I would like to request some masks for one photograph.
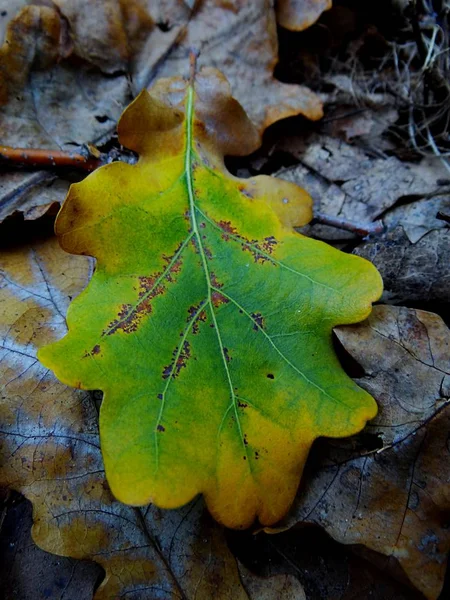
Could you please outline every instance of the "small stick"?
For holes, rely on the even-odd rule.
[[[320,212],[315,212],[312,223],[326,225],[351,232],[361,237],[367,237],[368,235],[379,234],[384,231],[384,227],[383,222],[379,221],[362,225],[342,218],[330,216]]]
[[[0,163],[21,165],[35,167],[68,167],[80,169],[90,172],[94,170],[103,164],[101,160],[96,158],[88,158],[80,154],[71,152],[66,152],[58,150],[14,148],[6,146],[0,146]]]
[[[441,212],[438,212],[436,216],[437,219],[441,220],[450,224],[450,215],[445,214]]]

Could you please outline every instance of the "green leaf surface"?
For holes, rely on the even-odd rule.
[[[39,357],[66,385],[105,391],[100,418],[101,442],[107,477],[114,495],[125,503],[140,505],[152,502],[163,508],[179,507],[201,492],[214,518],[232,528],[249,526],[257,517],[263,525],[273,524],[286,513],[294,497],[310,446],[317,436],[342,437],[358,432],[376,413],[376,402],[343,372],[332,346],[332,327],[364,320],[382,291],[381,277],[371,263],[295,233],[291,225],[307,223],[311,215],[309,195],[292,184],[262,176],[243,181],[228,174],[223,163],[224,152],[245,152],[246,141],[255,133],[240,106],[230,97],[226,82],[217,71],[205,69],[197,76],[195,87],[177,78],[159,81],[151,95],[144,91],[125,112],[118,127],[121,142],[141,155],[137,165],[115,163],[99,169],[80,184],[73,185],[56,223],[61,246],[71,253],[93,255],[97,260],[96,271],[87,289],[71,304],[67,318],[70,332],[61,340],[40,350]]]

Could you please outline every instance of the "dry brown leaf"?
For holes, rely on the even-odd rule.
[[[0,545],[0,598],[7,600],[74,600],[92,600],[95,585],[103,576],[102,569],[95,562],[78,560],[47,553],[34,544],[31,537],[32,517],[32,504],[17,494],[10,494],[4,505],[0,519],[1,526]]]
[[[384,221],[388,229],[386,234],[361,244],[354,252],[372,261],[381,272],[385,284],[383,296],[384,301],[395,303],[418,302],[434,302],[447,303],[450,297],[450,232],[447,223],[437,218],[438,212],[450,214],[450,200],[445,196],[426,200],[422,200],[398,207],[387,213]]]
[[[423,196],[436,191],[439,179],[443,176],[441,165],[424,162],[419,165],[399,161],[396,157],[374,158],[361,149],[334,138],[319,135],[315,135],[305,141],[292,138],[284,141],[277,146],[279,150],[288,151],[301,162],[297,165],[281,170],[276,175],[303,187],[310,193],[314,201],[314,210],[364,224],[375,220],[403,197],[414,195]],[[315,236],[330,239],[348,239],[349,233],[336,230],[321,226],[315,226],[304,231]]]
[[[35,349],[64,333],[66,308],[71,298],[79,293],[86,284],[90,271],[90,259],[68,255],[60,250],[55,239],[31,247],[4,251],[1,256],[0,287],[0,363],[2,367],[1,419],[2,429],[0,483],[20,491],[33,503],[34,515],[33,538],[40,547],[50,552],[81,559],[93,559],[104,567],[106,576],[95,596],[97,600],[110,600],[127,595],[136,599],[176,599],[259,600],[257,592],[262,583],[247,572],[241,581],[236,560],[228,549],[222,530],[210,517],[199,498],[179,511],[162,511],[152,506],[140,510],[126,506],[114,500],[105,481],[99,446],[96,405],[89,394],[65,387],[37,362]],[[286,598],[301,598],[303,593],[299,582],[291,576],[264,580],[267,599],[276,600],[280,589],[286,590]]]
[[[450,469],[448,439],[450,412],[450,366],[449,355],[450,333],[440,317],[432,313],[399,307],[377,306],[366,322],[355,326],[340,327],[336,330],[339,340],[362,367],[364,375],[356,381],[377,399],[380,411],[372,423],[354,440],[328,443],[323,446],[318,468],[311,473],[299,495],[286,524],[293,525],[301,521],[319,524],[338,541],[347,544],[361,544],[388,557],[390,561],[397,560],[414,586],[431,599],[437,598],[442,587],[450,544],[450,534],[446,524],[450,505]]]
[[[174,42],[181,29],[175,28],[165,34],[154,26],[143,0],[106,0],[94,3],[83,0],[59,0],[53,3],[0,0],[0,12],[5,15],[0,20],[0,127],[2,144],[17,147],[73,150],[89,142],[99,143],[109,138],[123,109],[133,97],[130,81],[139,89],[150,82],[155,67]],[[39,216],[50,203],[47,196],[38,192],[31,202],[20,194],[13,193],[13,197],[0,195],[1,220],[17,211],[28,212],[37,206],[38,211],[27,214],[28,218]],[[2,174],[3,186],[20,188],[27,185],[29,175],[24,175],[22,182],[17,175]]]
[[[8,217],[20,212],[25,220],[34,220],[44,215],[53,207],[58,208],[62,198],[68,193],[69,182],[60,179],[50,172],[46,171],[38,171],[34,172],[13,172],[5,176],[0,177],[0,223]]]
[[[0,9],[7,10],[9,22],[0,51],[0,126],[2,130],[2,143],[12,146],[55,148],[96,141],[110,134],[123,109],[132,98],[129,77],[141,87],[147,83],[146,77],[172,44],[180,29],[174,28],[165,35],[155,28],[143,0],[108,0],[92,3],[85,0],[58,0],[48,5],[39,2],[17,3],[13,8],[23,7],[14,15],[8,0],[0,0]]]
[[[224,73],[231,85],[233,95],[242,105],[260,132],[277,120],[294,115],[301,114],[314,121],[322,117],[322,104],[318,96],[304,86],[282,83],[274,78],[273,71],[278,59],[278,47],[273,0],[204,0],[199,6],[190,22],[186,36],[180,45],[167,59],[162,66],[159,75],[166,77],[176,75],[188,75],[189,65],[188,57],[190,49],[195,48],[200,51],[199,65],[214,66]],[[179,6],[178,12],[169,2],[163,4],[159,11],[159,18],[173,26],[184,19],[186,7]]]
[[[331,9],[332,5],[332,0],[278,0],[277,5],[277,21],[281,26],[293,31],[301,31],[309,27],[316,22],[324,11]]]

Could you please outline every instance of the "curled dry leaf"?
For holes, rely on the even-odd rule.
[[[26,173],[20,172],[12,173],[0,178],[0,223],[8,217],[20,212],[25,220],[34,220],[46,214],[51,207],[55,207],[55,214],[58,209],[62,198],[68,191],[69,183],[59,178],[47,171],[39,171]]]
[[[62,386],[36,359],[36,349],[65,332],[64,314],[71,299],[85,287],[91,271],[89,258],[68,255],[60,250],[55,239],[24,248],[3,251],[0,257],[0,334],[1,396],[0,405],[2,429],[0,483],[19,491],[33,502],[34,524],[32,534],[37,544],[49,552],[98,562],[106,570],[105,578],[94,597],[98,600],[129,596],[137,600],[158,599],[177,599],[260,600],[255,590],[262,585],[258,577],[246,572],[241,580],[235,559],[228,550],[222,530],[206,512],[200,499],[179,511],[161,511],[153,506],[142,509],[128,507],[114,500],[105,481],[99,444],[96,406],[90,394]],[[287,590],[287,598],[302,598],[303,594],[300,584],[290,575],[263,580],[268,599],[277,600],[279,589]]]
[[[435,600],[442,588],[450,542],[447,520],[450,507],[450,468],[448,442],[450,411],[450,364],[449,357],[450,333],[440,317],[431,313],[398,307],[376,306],[368,320],[361,324],[336,329],[339,340],[362,367],[364,375],[356,381],[377,399],[380,412],[360,436],[348,441],[328,443],[324,449],[317,468],[307,477],[286,524],[309,522],[319,524],[338,541],[347,544],[361,544],[399,562],[412,584],[429,598]]]
[[[213,66],[221,70],[230,83],[233,95],[242,105],[260,134],[270,125],[279,119],[300,114],[312,120],[320,119],[323,115],[322,104],[318,96],[305,86],[282,83],[274,78],[273,71],[278,59],[278,45],[275,18],[272,0],[226,0],[205,0],[199,3],[190,22],[185,38],[163,64],[160,71],[160,76],[188,75],[189,65],[188,56],[191,49],[195,48],[200,51],[199,66]],[[175,10],[170,2],[160,9],[159,18],[170,24],[175,24],[185,18],[185,10]]]
[[[122,116],[118,129],[121,142],[141,155],[137,165],[115,163],[97,170],[80,184],[74,185],[57,219],[56,230],[64,250],[97,257],[97,266],[92,282],[68,313],[69,334],[59,342],[41,349],[38,357],[68,385],[105,391],[100,418],[102,448],[108,480],[116,497],[135,506],[151,501],[164,508],[177,508],[202,492],[214,517],[231,528],[249,527],[257,516],[264,524],[274,523],[286,513],[294,496],[311,443],[318,435],[344,436],[358,431],[377,412],[373,399],[354,384],[341,368],[333,350],[331,332],[333,325],[363,320],[381,293],[382,282],[372,264],[295,233],[292,228],[311,219],[310,198],[300,187],[265,176],[244,180],[230,176],[223,163],[224,152],[245,152],[257,133],[220,72],[206,68],[197,75],[194,85],[180,78],[160,80],[151,95],[144,91]]]
[[[278,0],[276,7],[277,21],[281,26],[294,31],[301,31],[306,29],[315,23],[324,11],[331,9],[332,5],[332,0]]]

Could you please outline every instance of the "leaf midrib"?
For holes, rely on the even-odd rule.
[[[185,172],[189,202],[190,213],[193,232],[197,239],[198,247],[202,262],[208,294],[206,303],[209,307],[220,350],[223,365],[229,387],[231,400],[223,418],[224,419],[231,409],[234,411],[236,421],[243,450],[247,458],[247,464],[250,471],[252,471],[245,442],[237,406],[237,400],[234,391],[230,373],[227,363],[221,334],[214,310],[212,299],[212,288],[207,260],[197,222],[196,215],[196,211],[195,196],[192,175],[193,164],[192,155],[193,126],[194,122],[194,88],[192,83],[187,87],[186,102],[186,140],[185,163]]]

